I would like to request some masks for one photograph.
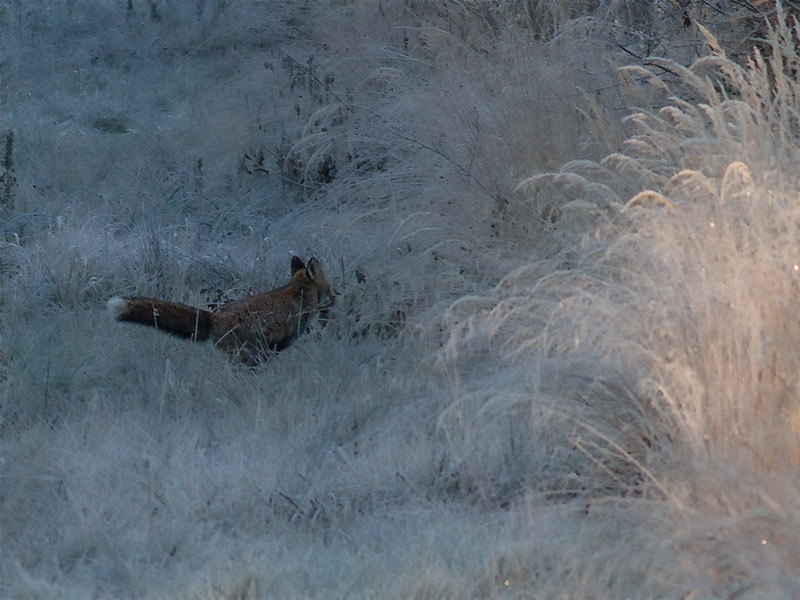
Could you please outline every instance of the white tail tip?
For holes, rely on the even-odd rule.
[[[107,303],[107,307],[109,311],[114,317],[115,319],[119,317],[127,307],[128,301],[121,297],[116,296],[109,299]]]

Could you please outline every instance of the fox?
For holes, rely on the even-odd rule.
[[[194,341],[210,341],[247,365],[253,365],[287,348],[304,332],[309,319],[315,312],[325,317],[335,297],[319,260],[312,256],[306,265],[300,257],[294,256],[291,260],[291,278],[288,284],[279,288],[232,301],[213,311],[150,297],[112,297],[106,304],[115,320],[153,327],[161,331]]]

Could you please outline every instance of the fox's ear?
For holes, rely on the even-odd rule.
[[[313,257],[309,259],[307,267],[307,271],[309,275],[312,279],[324,278],[324,274],[320,263],[318,259]]]
[[[306,268],[306,267],[302,260],[297,256],[293,256],[291,263],[291,272],[292,276],[298,271]]]

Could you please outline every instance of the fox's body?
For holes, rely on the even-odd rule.
[[[122,298],[116,297],[109,300],[108,307],[117,320],[151,326],[172,334],[197,341],[209,340],[247,363],[252,363],[273,352],[282,350],[288,346],[304,331],[309,318],[315,312],[331,304],[333,299],[330,288],[319,261],[312,257],[306,266],[300,258],[294,257],[292,261],[292,277],[289,285],[228,303],[215,312],[190,306],[147,297]]]

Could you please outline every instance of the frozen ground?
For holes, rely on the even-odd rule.
[[[77,598],[796,598],[800,593],[800,444],[798,283],[800,258],[798,38],[771,2],[736,5],[502,1],[78,1],[0,3],[0,598]],[[283,284],[292,254],[319,257],[340,297],[328,326],[313,330],[277,358],[251,370],[231,363],[222,351],[111,321],[104,302],[116,294],[154,295],[199,305]]]

